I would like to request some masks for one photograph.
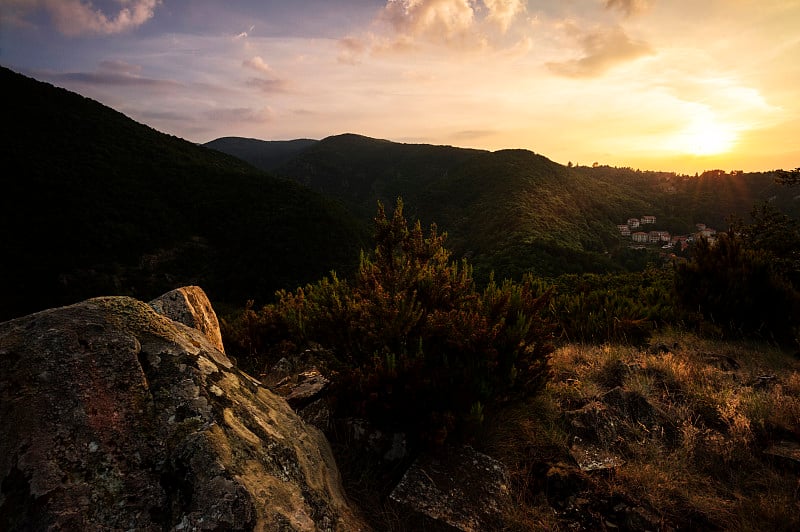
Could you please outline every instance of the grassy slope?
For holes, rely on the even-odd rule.
[[[341,208],[294,183],[272,177],[232,157],[156,131],[94,101],[2,69],[0,76],[7,103],[2,138],[4,168],[0,206],[4,258],[0,267],[0,319],[98,294],[131,294],[145,299],[182,283],[201,282],[214,300],[241,304],[248,298],[267,298],[279,287],[290,287],[318,278],[332,268],[351,268],[363,235],[361,228]]]
[[[656,340],[659,350],[643,350],[619,346],[566,345],[558,349],[552,359],[554,374],[546,392],[528,405],[497,414],[486,436],[484,450],[502,459],[510,467],[512,490],[519,504],[508,518],[521,529],[612,529],[797,530],[800,525],[800,503],[797,473],[800,463],[767,453],[777,443],[789,441],[800,450],[800,360],[765,344],[703,340],[682,332],[666,332]],[[590,448],[596,456],[622,459],[622,464],[610,470],[580,471],[574,458]]]

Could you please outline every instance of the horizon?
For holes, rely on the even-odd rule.
[[[446,145],[487,150],[528,149],[561,164],[614,166],[691,175],[714,169],[753,172],[800,167],[800,33],[800,0],[732,3],[717,0],[698,5],[691,1],[625,0],[588,0],[581,2],[502,0],[351,0],[343,2],[264,3],[247,0],[232,6],[206,0],[55,1],[0,0],[0,62],[10,69],[94,99],[156,129],[201,144],[224,136],[267,140],[321,139],[347,132],[394,142]]]

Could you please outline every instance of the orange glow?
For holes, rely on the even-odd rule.
[[[715,155],[728,152],[732,149],[737,137],[734,131],[727,127],[717,123],[712,119],[703,118],[692,122],[685,130],[681,132],[678,139],[679,145],[679,149],[684,152],[696,155]]]

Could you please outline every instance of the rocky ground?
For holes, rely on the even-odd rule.
[[[552,360],[553,378],[542,396],[489,415],[483,434],[469,447],[444,450],[458,461],[435,456],[407,457],[396,448],[403,435],[385,435],[351,421],[343,425],[326,417],[322,427],[328,431],[349,493],[375,529],[382,530],[796,530],[800,522],[800,359],[769,345],[705,340],[678,331],[660,335],[649,347],[565,345],[556,350]],[[312,350],[282,361],[273,371],[276,376],[292,367],[303,367],[294,380],[303,382],[310,366],[326,357]],[[496,467],[500,473],[494,477],[485,472]]]
[[[327,407],[330,377],[324,348],[306,350],[280,360],[257,380],[238,370],[224,352],[214,311],[201,289],[187,286],[146,304],[130,298],[101,298],[0,323],[0,529],[194,529],[443,531],[540,530],[800,530],[800,358],[764,344],[725,343],[678,332],[664,333],[648,347],[563,345],[551,357],[552,377],[543,394],[487,414],[482,433],[466,445],[419,452],[409,448],[404,434],[384,434],[358,419],[334,419]]]

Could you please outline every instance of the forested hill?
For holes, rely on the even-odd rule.
[[[334,203],[292,182],[272,177],[238,159],[153,130],[97,102],[1,68],[0,76],[5,98],[2,137],[3,162],[0,225],[3,237],[0,267],[0,320],[95,295],[126,294],[145,299],[184,284],[201,283],[213,300],[242,305],[248,298],[270,299],[275,289],[309,282],[333,269],[346,270],[352,268],[365,241],[362,225]]]
[[[436,223],[449,234],[449,246],[459,255],[471,257],[483,279],[492,269],[499,276],[517,277],[526,270],[549,276],[565,272],[602,271],[641,267],[649,258],[628,248],[630,242],[620,238],[617,225],[645,215],[657,216],[657,226],[652,228],[683,235],[695,231],[696,222],[723,229],[731,213],[746,218],[756,202],[769,201],[794,217],[800,215],[800,203],[790,189],[774,184],[772,173],[748,174],[711,171],[696,177],[603,166],[587,167],[566,167],[527,150],[503,150],[494,152],[421,144],[402,144],[350,134],[332,136],[298,150],[294,156],[271,168],[279,175],[298,182],[342,203],[366,223],[373,214],[377,200],[391,205],[399,195],[405,200],[407,215]],[[259,158],[269,159],[283,144],[247,140],[248,153],[230,151],[217,140],[210,144],[258,165]]]
[[[298,139],[286,141],[265,141],[251,138],[233,137],[223,137],[204,144],[204,146],[218,151],[232,155],[247,162],[260,169],[268,172],[272,172],[281,165],[294,157],[302,151],[318,142],[317,140],[307,139]]]
[[[396,198],[400,195],[405,199],[408,213],[413,216],[419,214],[418,205],[421,195],[427,186],[447,175],[453,168],[482,154],[489,153],[484,151],[425,144],[410,144],[398,143],[352,134],[343,134],[326,138],[299,151],[291,158],[276,166],[262,168],[274,170],[277,175],[296,181],[318,192],[338,200],[364,219],[373,217],[378,199],[392,206]],[[222,144],[220,138],[205,145],[236,156],[256,165],[281,149],[281,143],[261,141],[260,148],[258,144],[249,143],[247,156],[240,155],[244,150],[235,151],[228,148],[230,141]]]

